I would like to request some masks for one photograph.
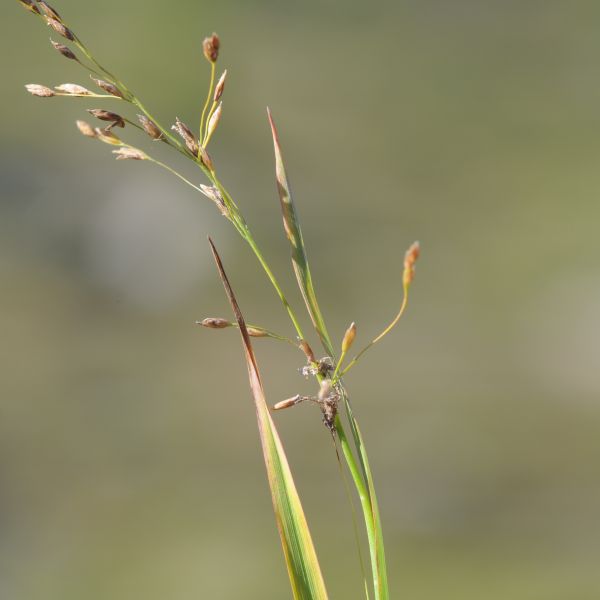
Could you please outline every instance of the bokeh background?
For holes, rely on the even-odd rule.
[[[354,319],[364,343],[392,318],[399,304],[402,252],[416,238],[423,248],[407,318],[347,379],[373,464],[384,522],[393,597],[415,599],[590,600],[600,598],[600,378],[599,374],[600,304],[600,4],[596,2],[437,0],[391,2],[327,1],[59,1],[56,7],[105,64],[118,73],[163,122],[197,121],[208,75],[200,40],[215,29],[222,37],[221,67],[229,68],[223,116],[211,153],[297,309],[301,309],[279,216],[265,108],[269,104],[277,120],[322,306],[336,340]],[[132,112],[112,102],[32,98],[23,84],[89,83],[83,70],[53,52],[42,24],[13,2],[2,6],[0,195],[0,597],[10,600],[98,600],[291,597],[271,509],[238,333],[198,329],[196,318],[231,315],[205,243],[207,233],[215,239],[248,320],[291,334],[284,312],[249,251],[207,200],[150,164],[113,160],[108,147],[80,136],[73,124],[91,106]],[[332,598],[360,598],[360,577],[348,504],[329,437],[314,407],[302,406],[276,416],[303,497]],[[313,390],[297,373],[302,358],[289,348],[259,339],[256,345],[270,401]],[[199,173],[149,145],[199,183]]]

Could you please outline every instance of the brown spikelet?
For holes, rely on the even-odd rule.
[[[213,99],[215,103],[219,101],[223,93],[227,74],[227,70],[224,70],[217,83],[215,90]]]
[[[208,123],[207,127],[205,144],[207,144],[216,129],[221,117],[222,111],[222,103],[219,104],[211,116]]]
[[[145,160],[149,157],[142,151],[138,149],[129,146],[125,146],[111,152],[116,155],[116,159],[119,160],[127,159],[134,160]]]
[[[288,399],[281,401],[277,403],[273,406],[273,410],[280,410],[288,408],[293,406],[305,400],[304,396],[297,395],[292,397]]]
[[[55,90],[63,94],[68,95],[82,96],[93,95],[91,91],[84,87],[77,84],[67,83],[55,86]]]
[[[194,156],[198,156],[199,147],[198,142],[195,136],[187,125],[181,121],[177,116],[176,118],[176,122],[171,128],[178,133],[182,138],[187,148]]]
[[[201,325],[206,328],[219,329],[230,327],[234,324],[225,319],[216,317],[218,318],[206,318],[201,321],[197,322],[197,324]]]
[[[54,91],[48,87],[37,84],[28,84],[24,86],[30,94],[39,97],[52,97],[56,95]]]
[[[211,36],[207,37],[203,40],[203,52],[205,57],[209,62],[214,63],[217,61],[220,45],[220,41],[218,36],[215,32]]]
[[[345,333],[342,343],[341,348],[343,353],[346,353],[352,345],[355,339],[356,335],[356,331],[357,329],[354,321],[348,328]]]
[[[199,153],[201,161],[209,170],[209,171],[213,172],[214,170],[214,166],[211,158],[207,151],[202,147],[199,148]]]
[[[117,97],[124,98],[124,96],[118,88],[113,84],[109,82],[91,77],[91,78],[96,84],[100,88],[110,94]]]
[[[420,254],[420,246],[418,240],[409,247],[405,254],[404,261],[403,283],[405,287],[411,284],[414,278],[415,270],[415,264]]]
[[[314,352],[309,344],[306,340],[300,340],[299,345],[300,348],[307,358],[309,363],[316,363],[317,361]]]
[[[72,51],[72,50],[65,45],[54,41],[50,39],[52,45],[60,54],[68,59],[78,61],[77,57]]]
[[[27,10],[38,15],[41,14],[39,9],[35,3],[31,0],[19,0],[20,4]]]
[[[74,33],[61,22],[53,18],[47,17],[46,20],[47,24],[57,33],[62,36],[71,41],[75,39]]]
[[[163,139],[163,135],[161,131],[155,123],[144,115],[137,114],[137,116],[140,123],[144,130],[152,139],[157,140]]]
[[[79,130],[84,136],[92,138],[96,138],[97,134],[93,127],[88,123],[82,120],[76,120],[76,124]]]
[[[247,329],[249,336],[254,337],[260,338],[261,337],[269,337],[269,333],[263,329],[257,328],[258,327],[247,326]]]
[[[38,4],[42,12],[45,16],[53,19],[59,22],[63,22],[61,18],[57,11],[50,6],[45,0],[38,0]]]
[[[118,127],[125,128],[125,123],[123,117],[115,113],[101,109],[87,109],[87,111],[93,116],[101,120],[111,122],[111,125],[108,127]]]

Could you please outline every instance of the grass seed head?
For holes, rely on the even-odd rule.
[[[93,127],[85,121],[81,120],[76,120],[76,124],[79,130],[84,136],[92,138],[96,138],[97,134]]]
[[[113,84],[109,82],[91,77],[91,78],[96,84],[100,88],[110,94],[117,97],[124,98],[124,96],[118,88]]]
[[[155,123],[144,115],[137,114],[137,116],[140,123],[145,132],[149,135],[152,139],[157,140],[163,139],[163,135],[161,131]]]
[[[207,37],[203,40],[203,52],[205,57],[209,62],[213,63],[217,62],[220,45],[220,41],[218,36],[215,32],[211,36]]]
[[[303,339],[299,341],[299,346],[300,348],[307,358],[308,362],[312,364],[317,362],[314,352],[309,344],[306,340]]]
[[[201,161],[209,170],[209,171],[214,172],[214,166],[211,158],[207,151],[206,151],[204,147],[200,147],[199,150],[200,157]]]
[[[356,326],[353,321],[346,331],[342,343],[341,348],[343,353],[346,353],[352,345],[355,339],[357,330]]]
[[[65,45],[54,41],[50,39],[52,46],[62,55],[68,59],[78,61],[78,59],[71,49]]]
[[[33,0],[19,0],[20,4],[27,10],[31,12],[39,15],[41,13],[38,7]]]
[[[219,329],[230,327],[233,325],[231,322],[225,319],[217,317],[218,318],[206,318],[201,321],[198,321],[197,324],[201,325],[206,328]]]
[[[28,84],[24,86],[30,94],[39,97],[52,97],[56,95],[54,91],[48,87],[37,84]]]
[[[62,19],[56,10],[51,7],[45,0],[38,0],[38,4],[42,12],[46,17],[51,18],[59,22],[62,22]]]
[[[303,397],[298,394],[297,395],[285,400],[281,401],[277,403],[273,406],[273,410],[280,410],[288,408],[293,406],[303,401],[305,397]]]
[[[218,102],[223,94],[227,74],[227,70],[224,70],[217,83],[215,89],[214,96],[213,98],[214,102]]]
[[[405,254],[404,260],[404,264],[403,281],[404,286],[409,286],[412,282],[414,278],[415,270],[415,264],[420,254],[420,246],[418,240],[409,247]]]
[[[112,124],[108,127],[119,127],[124,128],[125,126],[124,118],[117,114],[103,109],[86,109],[92,116],[104,121],[108,121]]]
[[[55,90],[67,95],[85,96],[89,95],[93,95],[91,91],[84,87],[77,84],[67,83],[55,86]]]
[[[119,160],[127,159],[134,160],[145,160],[149,157],[142,151],[136,148],[125,146],[111,152],[116,155],[116,159]]]
[[[265,330],[261,329],[255,327],[247,326],[247,331],[249,336],[252,337],[269,337],[269,335]]]
[[[74,33],[61,22],[58,20],[50,17],[46,17],[47,25],[51,27],[55,32],[67,39],[74,42],[75,37]]]
[[[206,139],[207,141],[211,138],[213,134],[216,129],[221,117],[222,111],[222,103],[219,104],[211,116],[208,123],[206,135]]]
[[[198,155],[199,148],[198,141],[195,136],[187,125],[181,121],[177,116],[176,119],[176,123],[172,126],[172,130],[176,131],[182,138],[187,148],[194,156]]]

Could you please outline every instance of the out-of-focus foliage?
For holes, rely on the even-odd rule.
[[[268,103],[276,117],[322,309],[335,340],[356,320],[360,348],[394,316],[400,296],[403,250],[416,238],[423,249],[405,321],[348,375],[347,382],[368,448],[381,503],[392,598],[592,600],[600,594],[597,566],[600,559],[600,379],[597,375],[600,290],[600,169],[600,65],[599,6],[596,2],[477,2],[473,0],[396,2],[79,2],[64,0],[55,6],[71,26],[162,120],[196,122],[208,73],[201,52],[202,36],[216,30],[223,39],[219,64],[229,70],[222,117],[211,154],[298,309],[274,181],[272,149],[265,108]],[[147,163],[115,162],[106,147],[83,138],[73,126],[96,101],[31,98],[23,84],[90,83],[83,72],[50,48],[48,31],[14,2],[3,5],[0,190],[0,597],[18,600],[263,598],[266,580],[275,599],[289,596],[267,489],[238,332],[196,329],[195,318],[230,315],[204,237],[215,237],[248,320],[291,335],[286,316],[242,242],[207,201]],[[359,597],[361,586],[348,507],[328,434],[315,407],[301,406],[276,415],[332,598]],[[314,392],[298,373],[299,355],[266,339],[255,342],[269,399]]]

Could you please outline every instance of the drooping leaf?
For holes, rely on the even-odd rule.
[[[209,238],[210,245],[224,286],[241,332],[247,365],[250,384],[255,403],[259,431],[277,525],[281,540],[294,598],[302,600],[327,600],[327,594],[320,567],[307,523],[282,444],[266,404],[263,387],[255,356],[244,319],[214,244]]]

